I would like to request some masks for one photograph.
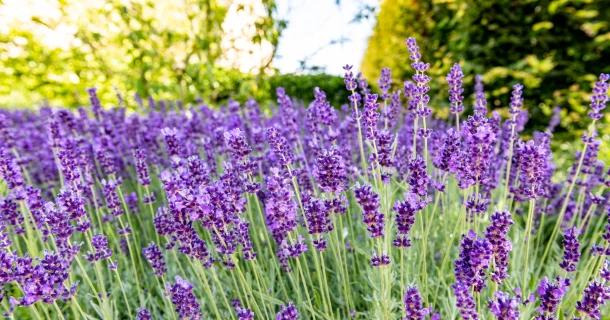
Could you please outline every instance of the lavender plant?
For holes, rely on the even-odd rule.
[[[125,106],[133,102],[121,97],[117,107],[101,105],[95,87],[87,90],[91,104],[75,112],[57,107],[43,106],[34,111],[0,110],[0,295],[4,316],[15,319],[319,319],[609,319],[610,282],[610,240],[609,169],[599,158],[602,143],[595,128],[602,123],[608,96],[608,75],[602,74],[594,85],[590,103],[590,123],[564,176],[558,174],[550,146],[554,129],[562,116],[558,108],[544,132],[523,135],[531,102],[521,99],[522,85],[514,83],[510,106],[487,105],[482,78],[455,64],[446,78],[450,104],[450,120],[441,119],[430,109],[429,82],[440,80],[429,74],[415,39],[409,37],[407,45],[415,75],[399,89],[390,69],[382,69],[378,96],[362,76],[345,65],[346,106],[330,106],[325,93],[316,87],[308,105],[278,89],[276,107],[260,106],[254,99],[217,106],[148,99],[148,108],[140,97],[134,99],[141,113],[130,113]],[[470,100],[461,79],[474,76],[476,84]]]

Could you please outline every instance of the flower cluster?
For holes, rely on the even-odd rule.
[[[164,275],[167,271],[164,260],[163,255],[159,247],[153,242],[151,242],[148,247],[142,249],[142,253],[151,266],[154,270],[154,274],[158,276]]]
[[[180,319],[188,319],[195,320],[202,319],[202,315],[199,304],[193,292],[193,285],[179,276],[175,276],[175,284],[166,283],[166,290],[171,299],[172,302],[175,306],[175,311],[179,318]]]
[[[113,250],[108,248],[108,242],[107,238],[101,234],[96,234],[92,236],[91,244],[94,250],[94,253],[90,253],[89,250],[86,255],[83,255],[83,259],[84,258],[91,262],[95,262],[101,260],[106,259],[111,257],[113,253]]]
[[[430,310],[423,307],[421,294],[420,296],[417,286],[412,287],[407,285],[406,291],[404,295],[405,313],[405,320],[419,320],[424,319]]]
[[[446,78],[450,88],[449,91],[449,98],[451,105],[450,112],[456,114],[462,113],[464,109],[463,102],[464,97],[462,95],[464,91],[462,87],[462,80],[464,76],[462,71],[460,65],[456,63],[452,67],[449,73]]]
[[[486,228],[485,237],[493,246],[493,256],[495,269],[491,273],[491,280],[500,285],[502,281],[508,278],[509,255],[513,248],[511,242],[508,237],[510,226],[514,224],[511,215],[507,210],[501,211],[496,210],[490,217],[491,225]]]
[[[546,277],[541,281],[537,291],[540,301],[540,306],[538,310],[542,315],[539,320],[548,319],[544,316],[549,316],[555,313],[563,297],[571,284],[570,278],[563,279],[558,276],[556,279],[551,282],[550,283],[548,277]]]
[[[405,201],[397,201],[393,209],[396,213],[396,237],[393,242],[394,246],[401,248],[402,247],[406,248],[411,246],[411,242],[409,238],[409,233],[415,222],[415,215],[417,211],[421,210],[425,207],[426,203],[425,201],[420,201],[415,193],[404,193]]]
[[[577,302],[576,308],[580,313],[589,317],[593,319],[600,320],[602,315],[599,309],[603,305],[605,305],[605,301],[610,299],[610,287],[601,282],[597,281],[591,281],[585,289],[583,293],[583,299]]]
[[[277,313],[276,318],[276,320],[298,320],[300,319],[300,315],[293,302],[289,302],[288,306],[282,305],[281,307],[281,311]]]
[[[385,215],[379,211],[380,204],[379,201],[379,195],[375,193],[370,185],[362,185],[356,184],[354,191],[354,196],[359,204],[362,208],[362,212],[363,220],[372,238],[377,238],[384,235],[385,219]]]
[[[603,305],[610,297],[610,221],[610,195],[610,172],[602,160],[606,146],[596,131],[607,103],[609,76],[602,73],[592,92],[589,117],[593,119],[571,163],[553,159],[551,137],[561,122],[562,109],[556,107],[547,126],[528,125],[529,117],[540,117],[524,108],[524,86],[515,84],[507,107],[499,105],[501,91],[483,87],[483,77],[453,64],[443,91],[451,103],[434,117],[430,108],[430,87],[438,88],[414,38],[406,41],[414,76],[396,88],[396,72],[384,67],[377,85],[346,64],[344,105],[332,105],[342,93],[321,90],[322,83],[306,96],[291,97],[283,87],[276,87],[277,102],[266,104],[250,99],[223,97],[221,104],[209,105],[199,98],[193,104],[135,96],[135,106],[117,91],[118,106],[102,105],[96,88],[87,89],[91,105],[75,110],[53,107],[47,101],[35,110],[0,110],[0,296],[7,318],[71,318],[89,315],[100,318],[259,319],[340,318],[387,319],[402,311],[403,318],[422,320],[453,316],[458,308],[462,319],[534,317],[538,320],[567,318],[573,310],[576,316],[598,319],[606,315]],[[535,297],[533,276],[551,274],[559,259],[560,277],[540,281]],[[527,243],[513,247],[512,241],[525,227]],[[560,230],[564,230],[563,257],[554,248]],[[462,86],[474,77],[474,96]],[[455,295],[455,307],[446,303],[448,289]],[[395,279],[419,284],[397,288]],[[488,102],[484,89],[494,93],[494,103]],[[522,287],[513,288],[517,277],[524,280]],[[601,234],[602,244],[590,237]],[[580,242],[591,247],[582,253]],[[577,274],[574,284],[566,274]],[[289,296],[298,299],[282,305]],[[103,264],[113,271],[109,278]],[[404,309],[395,307],[403,299]],[[544,132],[528,130],[547,127]]]
[[[497,292],[493,295],[495,299],[490,299],[489,302],[488,307],[491,311],[493,315],[497,317],[497,319],[510,320],[518,320],[520,313],[518,310],[520,299],[518,298],[511,298],[508,293],[501,292]]]
[[[580,249],[580,244],[577,237],[579,233],[578,229],[575,227],[569,229],[565,231],[564,236],[562,243],[564,247],[564,251],[563,260],[560,264],[560,267],[568,272],[572,272],[576,271],[576,265],[580,259],[580,254],[579,247]]]
[[[599,120],[604,116],[600,112],[605,109],[608,98],[608,91],[609,85],[607,82],[610,78],[610,74],[601,74],[598,82],[596,82],[594,87],[590,105],[592,112],[589,113],[589,117],[595,120]]]

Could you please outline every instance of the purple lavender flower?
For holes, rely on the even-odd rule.
[[[422,157],[418,156],[410,159],[408,166],[410,173],[407,179],[407,182],[410,186],[410,192],[414,193],[421,197],[426,197],[427,195],[430,182],[430,178],[427,174],[427,169],[425,161]]]
[[[171,158],[179,157],[182,153],[180,149],[181,149],[181,145],[179,141],[178,133],[178,129],[174,127],[170,128],[167,127],[161,130],[161,132],[165,141],[166,151],[167,155]]]
[[[125,203],[126,203],[128,207],[130,212],[134,215],[138,215],[140,213],[140,209],[138,203],[138,196],[136,192],[131,192],[133,193],[126,194],[124,197]]]
[[[232,154],[237,162],[243,162],[252,152],[252,150],[246,141],[242,131],[238,127],[228,132],[225,132],[224,135],[226,141],[232,152]]]
[[[377,267],[390,264],[391,262],[390,258],[384,250],[381,255],[382,256],[378,256],[377,252],[373,251],[372,253],[371,264],[373,267]]]
[[[486,96],[483,90],[484,88],[482,81],[482,75],[479,74],[475,76],[475,102],[473,107],[475,111],[477,111],[483,114],[487,114],[487,105]]]
[[[320,187],[323,192],[332,193],[340,193],[346,189],[347,175],[344,159],[335,148],[328,150],[325,149],[316,159],[313,171],[313,174]]]
[[[146,152],[142,149],[136,149],[134,153],[135,165],[138,177],[138,181],[143,187],[149,186],[151,182],[149,174],[148,167],[146,163]]]
[[[361,186],[357,182],[353,190],[354,190],[354,196],[359,204],[362,208],[362,215],[368,231],[370,232],[372,238],[378,238],[384,235],[385,215],[379,211],[380,204],[378,195],[374,193],[370,185],[365,185]]]
[[[153,242],[151,242],[148,247],[142,248],[142,253],[151,266],[154,270],[154,274],[158,276],[163,276],[167,270],[163,256],[163,255],[159,247]]]
[[[385,184],[389,184],[391,176],[394,172],[392,156],[392,149],[393,135],[387,130],[385,129],[377,134],[376,153],[371,154],[370,160],[373,164],[370,169],[374,171],[378,164],[380,169],[381,179]]]
[[[444,138],[443,143],[438,152],[433,162],[435,167],[446,172],[455,173],[457,172],[457,166],[459,162],[460,152],[459,152],[461,145],[460,136],[458,131],[451,128],[447,130],[446,138]]]
[[[379,120],[380,116],[378,110],[380,105],[377,101],[378,95],[376,94],[368,94],[366,98],[364,105],[363,119],[363,123],[366,129],[365,133],[366,139],[371,140],[375,140],[377,136],[377,127]]]
[[[91,104],[93,113],[95,117],[95,119],[99,121],[101,119],[101,115],[102,107],[100,102],[97,96],[97,88],[93,87],[92,88],[88,88],[87,90]]]
[[[544,145],[536,145],[532,139],[526,143],[518,142],[515,157],[517,158],[516,161],[519,165],[520,174],[519,179],[521,183],[520,188],[522,189],[522,193],[529,199],[535,199],[545,195],[545,191],[543,187],[543,181],[542,179],[546,169],[548,152]]]
[[[237,299],[233,299],[232,302],[232,307],[235,308],[238,318],[238,320],[250,320],[254,319],[254,314],[251,310],[250,308],[243,308],[241,302]]]
[[[304,215],[307,222],[308,232],[313,238],[313,246],[320,252],[327,248],[327,239],[324,238],[324,235],[330,232],[333,228],[330,218],[329,211],[324,201],[325,200],[314,198],[308,195],[304,195],[302,200],[303,204]]]
[[[66,287],[64,283],[69,277],[72,262],[74,257],[80,249],[80,245],[74,244],[62,243],[55,252],[45,251],[42,258],[35,258],[39,263],[36,265],[32,265],[32,259],[26,255],[22,258],[17,256],[14,261],[17,265],[14,270],[15,281],[23,288],[24,295],[20,300],[20,304],[24,306],[28,306],[40,301],[49,304],[54,302],[60,298],[66,300],[71,299],[76,293],[78,283],[73,284],[70,288]]]
[[[144,306],[137,308],[136,320],[152,320],[152,316],[145,306]]]
[[[609,282],[610,282],[610,261],[606,260],[604,260],[604,265],[602,269],[601,271],[600,269],[600,276],[604,281]]]
[[[393,128],[396,124],[397,117],[399,113],[402,109],[401,98],[401,91],[397,90],[392,93],[390,103],[386,106],[382,108],[382,115],[387,128]]]
[[[315,102],[314,100],[313,105],[312,111],[314,112],[314,116],[316,125],[321,124],[328,126],[330,126],[336,122],[337,118],[336,113],[334,109],[326,99],[326,92],[322,91],[316,86],[314,89]],[[317,133],[317,130],[312,131]]]
[[[410,65],[415,69],[416,73],[413,77],[413,81],[417,84],[413,89],[413,97],[410,102],[414,107],[417,116],[425,118],[431,114],[431,110],[428,105],[430,98],[427,94],[431,87],[427,85],[430,82],[431,78],[423,73],[430,67],[430,64],[420,61],[421,57],[415,38],[410,37],[406,41],[407,47],[410,54],[410,59],[414,62]]]
[[[281,311],[276,314],[276,320],[299,320],[300,316],[298,311],[292,301],[287,306],[283,305],[281,307]]]
[[[415,38],[411,37],[406,40],[406,44],[409,52],[410,54],[410,60],[416,62],[420,60],[421,59],[421,55],[419,51],[419,47],[417,45]]]
[[[404,295],[405,313],[406,317],[403,319],[408,320],[423,320],[430,310],[423,307],[421,294],[420,296],[417,286],[407,286],[406,291]]]
[[[113,180],[102,180],[101,183],[103,187],[102,190],[106,201],[106,205],[111,214],[115,216],[119,216],[123,214],[123,210],[122,210],[120,201],[116,192],[116,188],[120,185],[117,181]]]
[[[600,310],[599,310],[601,306],[606,304],[606,300],[610,300],[610,287],[598,281],[591,281],[585,289],[583,293],[583,299],[577,302],[576,308],[580,313],[588,316],[593,319],[600,320],[602,316]]]
[[[299,234],[296,240],[292,240],[289,246],[285,239],[282,241],[281,246],[282,250],[285,255],[295,259],[299,257],[300,255],[308,250],[307,246],[303,237]],[[277,257],[282,258],[279,256],[279,252]]]
[[[76,165],[76,159],[73,150],[67,149],[62,149],[58,151],[57,156],[59,161],[59,165],[62,173],[67,184],[70,184],[75,181],[80,179],[80,175],[78,169]]]
[[[464,90],[462,86],[463,73],[459,64],[455,62],[446,78],[446,79],[450,88],[449,91],[449,98],[451,105],[450,112],[456,114],[462,113],[464,109],[463,102],[462,102],[464,98],[462,94]]]
[[[346,65],[342,67],[345,72],[344,79],[347,91],[352,91],[356,89],[357,88],[357,84],[355,80],[354,76],[351,70],[353,66],[349,65]]]
[[[555,313],[563,297],[568,290],[568,288],[571,284],[570,280],[569,278],[563,279],[558,276],[553,282],[549,282],[548,277],[546,277],[541,281],[537,291],[540,301],[540,306],[538,311],[544,315],[549,316]],[[540,320],[546,319],[548,318],[540,318]]]
[[[11,246],[12,242],[13,241],[9,239],[8,235],[9,234],[5,232],[6,227],[4,223],[5,222],[0,222],[0,248],[7,248]]]
[[[511,108],[509,112],[513,117],[519,113],[523,105],[523,101],[522,94],[523,85],[519,84],[514,84],[513,88],[510,105]]]
[[[131,234],[132,230],[127,223],[124,228],[117,227],[117,232],[119,236],[125,236]]]
[[[456,176],[459,181],[459,186],[462,188],[475,185],[478,183],[485,183],[488,178],[486,174],[490,166],[496,137],[488,120],[482,113],[476,112],[473,116],[469,116],[464,129],[466,131],[465,140],[465,148],[460,158],[461,162]]]
[[[15,190],[20,189],[24,182],[22,175],[21,169],[16,160],[8,149],[0,146],[0,177],[5,181],[7,185],[9,190]]]
[[[284,137],[283,138],[275,127],[269,127],[266,132],[267,141],[273,150],[275,154],[279,159],[280,164],[284,166],[286,165],[288,166],[293,163],[293,156],[287,141]]]
[[[519,306],[520,298],[511,298],[508,293],[500,292],[496,292],[494,295],[495,300],[489,299],[488,307],[498,320],[518,320],[520,314],[517,308]]]
[[[411,247],[411,242],[409,238],[409,233],[415,222],[415,216],[416,212],[424,208],[427,202],[418,200],[417,194],[412,193],[404,193],[405,201],[397,201],[393,209],[397,212],[396,217],[396,224],[397,228],[396,237],[393,242],[394,246],[401,248],[402,247]]]
[[[608,98],[608,92],[609,84],[606,82],[610,79],[610,75],[606,74],[600,74],[599,81],[595,83],[593,90],[593,94],[591,97],[591,101],[590,105],[593,111],[588,114],[591,119],[595,120],[600,120],[603,116],[603,114],[599,112],[604,109],[605,109]]]
[[[512,250],[512,244],[508,238],[508,234],[510,227],[513,223],[511,215],[506,209],[503,211],[496,210],[490,217],[491,225],[486,228],[485,237],[493,246],[493,255],[495,270],[491,272],[491,280],[500,285],[503,280],[508,278],[509,255]]]
[[[560,267],[568,272],[576,272],[576,265],[580,259],[580,252],[579,250],[580,244],[577,237],[579,234],[578,228],[574,227],[575,228],[567,229],[564,233],[564,238],[562,242],[564,249],[563,261],[560,263]]]
[[[459,309],[460,307],[460,312],[462,319],[467,320],[478,320],[478,314],[476,311],[476,306],[473,295],[470,291],[469,285],[463,282],[458,282],[452,285],[456,299],[456,304]]]
[[[485,271],[489,268],[493,253],[493,247],[492,243],[485,239],[477,236],[471,229],[467,235],[463,235],[460,241],[460,252],[459,259],[455,260],[455,267],[456,281],[473,287],[474,292],[480,292],[485,287],[486,275]]]
[[[290,143],[294,145],[294,143],[298,140],[299,130],[298,126],[299,126],[297,117],[298,117],[297,111],[294,109],[292,100],[286,93],[284,88],[280,87],[276,89],[278,108],[278,113],[280,117],[280,121],[281,129],[283,134]]]
[[[172,285],[169,283],[166,284],[166,289],[171,298],[172,303],[176,306],[175,311],[180,319],[184,319],[197,320],[202,319],[202,314],[200,310],[200,306],[193,292],[193,285],[179,276],[175,276],[176,283]]]
[[[271,168],[271,175],[267,176],[267,186],[268,192],[265,205],[265,212],[266,222],[270,232],[278,244],[282,242],[287,236],[291,232],[295,229],[297,225],[296,221],[297,215],[297,204],[293,199],[294,193],[291,187],[288,179],[280,174],[278,168]]]
[[[108,242],[107,238],[101,234],[95,234],[92,238],[91,244],[94,250],[94,254],[87,251],[88,254],[81,256],[91,262],[95,262],[101,260],[106,259],[111,257],[113,253],[113,250],[108,248]]]
[[[409,111],[413,111],[417,109],[417,105],[415,103],[413,98],[414,98],[417,91],[416,85],[412,82],[412,81],[408,80],[404,82],[404,95],[408,102],[407,108]]]
[[[391,69],[389,68],[382,68],[381,71],[381,76],[378,82],[379,86],[379,88],[382,92],[382,94],[380,98],[383,100],[387,100],[391,97],[388,93],[391,86],[392,81],[391,76]]]
[[[113,144],[112,140],[108,135],[104,134],[104,135],[94,141],[93,149],[96,157],[102,169],[105,174],[110,175],[114,174],[118,172],[117,163],[115,157],[115,153],[113,149]]]
[[[89,220],[84,218],[87,214],[85,206],[85,200],[80,193],[77,188],[73,187],[63,187],[56,199],[56,204],[60,210],[68,214],[70,220]],[[86,231],[85,229],[80,232]]]
[[[67,243],[70,237],[74,233],[75,228],[70,222],[67,213],[59,209],[52,202],[47,202],[45,205],[45,212],[46,222],[50,230],[50,233],[54,236],[56,243],[63,245]]]
[[[248,261],[255,260],[256,256],[257,256],[257,252],[253,250],[253,245],[248,231],[249,223],[242,219],[238,219],[238,220],[235,224],[235,229],[234,227],[236,237],[236,241],[242,245],[242,251],[244,260]]]

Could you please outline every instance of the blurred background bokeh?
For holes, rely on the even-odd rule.
[[[582,133],[591,88],[600,73],[610,73],[610,0],[545,0],[541,1],[509,0],[483,1],[455,0],[109,0],[0,0],[0,106],[15,108],[34,108],[41,103],[69,107],[89,104],[85,88],[97,86],[103,104],[117,104],[115,89],[128,99],[127,106],[134,107],[133,94],[191,103],[198,99],[217,105],[231,99],[243,101],[252,95],[264,104],[275,100],[275,87],[285,86],[288,93],[306,101],[313,98],[313,88],[317,86],[326,91],[333,104],[338,107],[347,101],[340,69],[345,64],[354,64],[375,88],[381,67],[391,67],[394,89],[399,90],[412,73],[404,40],[410,36],[417,37],[425,61],[431,63],[432,104],[437,115],[448,116],[447,86],[445,76],[452,64],[458,62],[464,68],[466,97],[472,101],[474,74],[482,74],[490,107],[505,113],[511,86],[518,82],[524,84],[525,104],[531,115],[528,132],[545,127],[555,106],[562,107],[562,121],[557,133],[560,141],[571,141]],[[598,128],[608,142],[608,119],[607,115]],[[603,143],[602,152],[608,155],[608,143]],[[571,144],[561,146],[567,150]]]

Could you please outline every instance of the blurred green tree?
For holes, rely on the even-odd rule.
[[[472,99],[474,75],[482,73],[490,106],[505,114],[512,85],[518,82],[524,85],[525,106],[531,111],[530,129],[539,129],[546,125],[554,106],[562,106],[562,131],[576,132],[584,127],[589,94],[594,82],[601,73],[610,73],[610,6],[608,1],[523,0],[474,1],[470,0],[387,0],[382,3],[374,33],[370,40],[361,68],[366,78],[375,83],[382,67],[391,67],[397,88],[413,74],[404,41],[408,37],[415,37],[422,50],[424,61],[431,63],[430,75],[433,79],[432,102],[439,114],[448,116],[447,87],[445,77],[452,64],[460,62],[466,76],[464,83],[467,99]]]
[[[261,78],[258,74],[273,73],[270,64],[285,22],[274,17],[276,8],[274,0],[239,1],[201,0],[167,1],[132,0],[113,0],[89,3],[73,0],[63,0],[44,11],[34,9],[35,14],[10,21],[0,31],[0,105],[15,104],[26,106],[47,97],[52,103],[70,106],[87,103],[85,88],[94,85],[99,87],[102,101],[116,101],[113,85],[121,93],[131,96],[136,92],[142,96],[152,94],[157,97],[192,101],[200,95],[206,101],[222,100],[232,92],[244,92],[256,87]],[[250,58],[256,61],[248,67],[231,65],[231,61],[243,62]],[[3,18],[10,18],[10,11]],[[230,22],[227,14],[233,14]]]

